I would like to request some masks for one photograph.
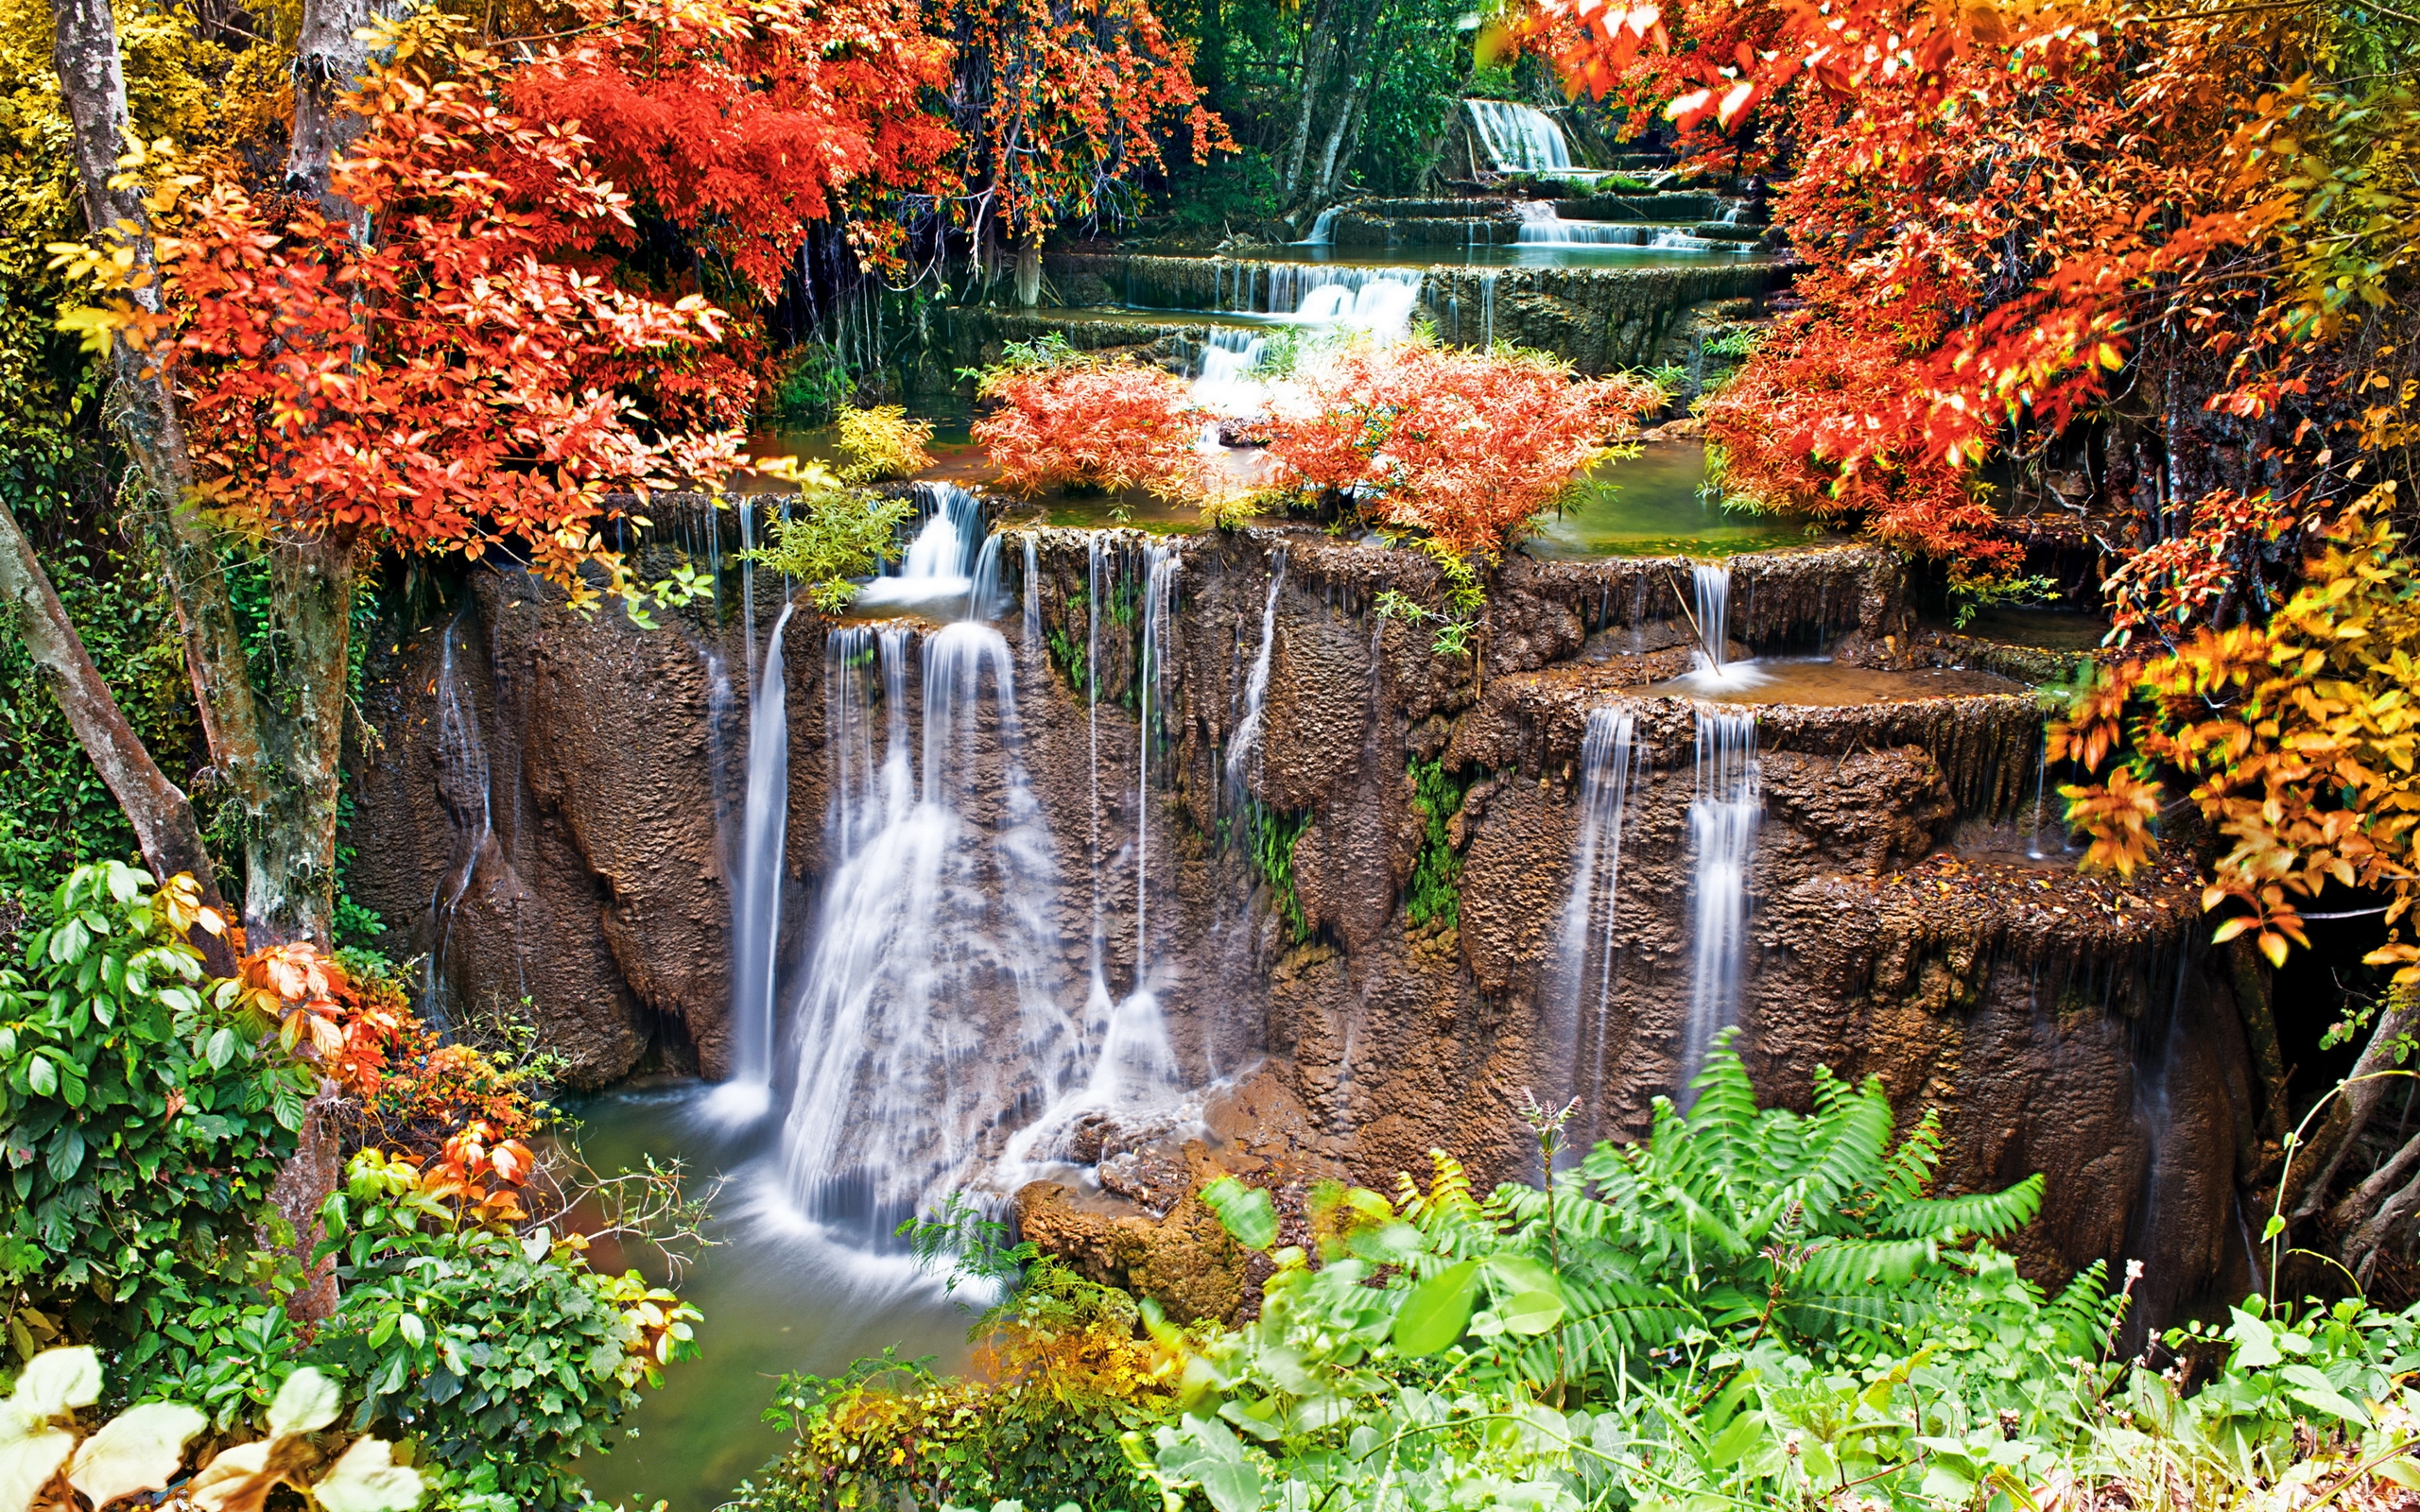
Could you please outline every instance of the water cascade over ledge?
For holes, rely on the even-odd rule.
[[[708,1112],[722,1123],[742,1124],[760,1118],[769,1106],[773,1075],[775,980],[789,775],[783,638],[794,608],[786,604],[769,634],[750,704],[741,840],[733,861],[732,1074],[712,1099]]]
[[[1756,746],[1756,713],[1703,705],[1697,708],[1695,791],[1687,816],[1692,860],[1691,971],[1681,1078],[1682,1092],[1703,1065],[1717,1033],[1737,1022],[1748,942],[1750,872],[1762,809]]]

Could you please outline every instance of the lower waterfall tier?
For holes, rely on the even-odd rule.
[[[2129,1255],[2152,1259],[2156,1310],[2244,1282],[2249,1255],[2234,1194],[2278,1132],[2243,1027],[2268,1010],[2206,947],[2193,887],[2181,872],[2114,883],[2080,877],[2041,825],[2040,709],[2030,689],[1976,672],[1925,676],[1895,558],[1858,548],[1734,557],[1709,629],[1688,561],[1508,562],[1466,649],[1440,653],[1430,627],[1377,613],[1382,592],[1436,601],[1436,569],[1419,555],[1289,530],[1150,542],[1132,532],[1044,529],[999,540],[1006,611],[989,627],[834,630],[801,608],[765,655],[782,593],[769,579],[732,592],[655,631],[578,615],[527,575],[475,571],[445,617],[379,633],[363,708],[379,739],[355,758],[354,896],[397,922],[464,1012],[524,1002],[586,1086],[648,1069],[721,1078],[734,1072],[733,878],[749,805],[751,669],[777,664],[786,682],[786,798],[776,900],[770,1109],[794,1124],[814,1065],[847,1062],[789,1160],[809,1214],[865,1233],[956,1187],[1025,1205],[1030,1231],[1127,1280],[1184,1270],[1154,1247],[1200,1239],[1186,1194],[1203,1161],[1300,1180],[1336,1174],[1384,1186],[1443,1147],[1491,1177],[1535,1160],[1515,1100],[1580,1098],[1584,1138],[1635,1136],[1714,1032],[1732,1024],[1760,1091],[1803,1105],[1816,1067],[1881,1081],[1908,1116],[1940,1110],[1949,1191],[2047,1175],[2046,1213],[2018,1247],[2042,1275]],[[1829,659],[1823,702],[1700,704],[1651,685],[1772,655]],[[937,808],[933,878],[862,864],[871,781]],[[864,999],[827,1012],[849,950],[880,950]],[[1216,1312],[1218,1285],[1168,1282],[1172,1309]]]

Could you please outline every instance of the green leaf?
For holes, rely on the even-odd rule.
[[[2224,1335],[2237,1345],[2237,1352],[2231,1363],[2233,1367],[2241,1370],[2256,1369],[2279,1364],[2283,1358],[2273,1340],[2273,1332],[2269,1324],[2239,1308],[2230,1308],[2232,1321]]]
[[[2273,1241],[2285,1232],[2288,1226],[2282,1215],[2273,1214],[2266,1224],[2262,1236],[2262,1243]]]
[[[1717,1468],[1726,1468],[1737,1462],[1754,1449],[1765,1434],[1765,1425],[1761,1413],[1748,1412],[1737,1415],[1726,1429],[1717,1436],[1706,1452],[1707,1462]]]
[[[341,1393],[336,1383],[314,1366],[305,1366],[289,1377],[277,1394],[268,1416],[268,1430],[271,1439],[320,1430],[335,1420],[341,1404]]]
[[[48,1097],[56,1093],[59,1081],[57,1066],[49,1057],[38,1053],[28,1060],[26,1071],[27,1084],[34,1096]]]
[[[82,1165],[86,1150],[85,1143],[79,1128],[70,1125],[51,1141],[46,1165],[53,1179],[63,1184],[71,1180]]]
[[[1232,1177],[1222,1177],[1203,1187],[1199,1196],[1212,1210],[1229,1234],[1247,1248],[1258,1251],[1267,1250],[1278,1238],[1278,1227],[1270,1194],[1264,1190],[1248,1187]]]
[[[30,1423],[39,1423],[98,1401],[103,1378],[96,1351],[89,1346],[47,1349],[27,1364],[8,1404]]]
[[[1408,1357],[1417,1358],[1439,1352],[1459,1338],[1468,1325],[1476,1295],[1479,1261],[1463,1261],[1428,1279],[1411,1291],[1395,1317],[1392,1336],[1397,1351]]]
[[[1530,1291],[1515,1295],[1499,1308],[1499,1315],[1506,1331],[1524,1335],[1541,1334],[1554,1328],[1564,1316],[1565,1307],[1560,1297],[1547,1291]]]
[[[1258,1468],[1238,1458],[1233,1461],[1213,1461],[1200,1467],[1200,1480],[1203,1490],[1218,1512],[1257,1512],[1261,1505],[1264,1482]]]
[[[237,1049],[237,1040],[232,1028],[222,1027],[210,1036],[206,1045],[205,1057],[212,1070],[222,1070],[233,1060]]]

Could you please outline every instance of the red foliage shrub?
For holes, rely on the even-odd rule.
[[[1270,421],[1269,452],[1275,487],[1288,492],[1347,494],[1389,526],[1421,531],[1455,553],[1495,559],[1524,526],[1568,487],[1622,429],[1664,402],[1655,385],[1636,378],[1579,379],[1567,365],[1540,353],[1503,355],[1407,344],[1351,347],[1302,376],[1300,393],[1280,401]]]
[[[902,189],[937,190],[957,138],[943,122],[923,111],[924,94],[949,86],[950,47],[924,33],[912,0],[680,0],[643,1],[579,0],[575,8],[591,29],[566,49],[551,47],[512,77],[508,95],[516,112],[535,121],[578,124],[603,176],[640,194],[644,206],[697,237],[769,300],[817,221]],[[890,250],[905,233],[894,216],[863,215],[851,219],[856,243],[871,254]]]
[[[1114,490],[1140,486],[1165,497],[1198,491],[1204,469],[1197,448],[1202,416],[1192,408],[1186,383],[1164,371],[1132,363],[1078,359],[1032,369],[994,370],[979,385],[979,396],[999,405],[974,423],[972,436],[999,468],[1003,484],[1028,495],[1054,486],[1075,485]]]

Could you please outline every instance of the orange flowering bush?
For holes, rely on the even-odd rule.
[[[1204,468],[1197,449],[1201,415],[1193,408],[1185,382],[1159,369],[1127,362],[1067,356],[1052,362],[991,369],[978,383],[978,397],[997,405],[972,426],[973,438],[988,452],[1007,487],[1029,495],[1047,488],[1072,486],[1115,490],[1140,486],[1167,498],[1200,491]]]
[[[1495,560],[1529,522],[1548,506],[1639,416],[1661,406],[1666,396],[1652,382],[1633,376],[1578,379],[1568,365],[1541,353],[1502,354],[1406,344],[1347,348],[1302,377],[1299,390],[1277,402],[1268,431],[1275,488],[1300,495],[1340,495],[1356,500],[1386,525],[1422,532],[1451,553]]]

